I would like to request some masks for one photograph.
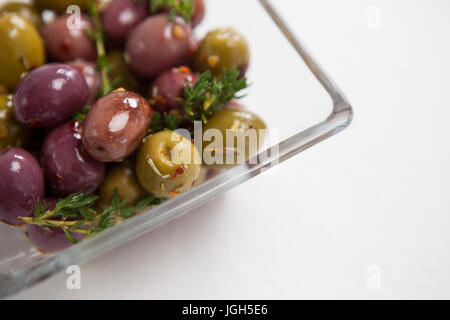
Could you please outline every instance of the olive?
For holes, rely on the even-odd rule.
[[[56,227],[45,227],[29,224],[26,228],[25,234],[27,238],[31,243],[35,247],[42,253],[54,253],[63,250],[73,245],[67,238],[64,231],[60,228]],[[49,210],[53,210],[55,207],[58,199],[54,198],[49,198],[42,201],[44,206],[46,206]],[[76,240],[81,241],[86,235],[79,233],[72,233]]]
[[[102,24],[109,39],[115,44],[120,45],[125,41],[128,34],[132,28],[145,19],[149,12],[149,1],[144,1],[138,2],[134,0],[112,0],[107,6],[103,12],[101,18]]]
[[[94,61],[97,56],[97,49],[94,41],[88,34],[87,30],[92,30],[92,23],[89,17],[82,15],[80,17],[80,25],[77,27],[71,25],[71,15],[64,15],[45,25],[42,29],[42,34],[48,54],[54,59],[61,62],[68,62],[78,58],[89,61]]]
[[[43,166],[45,177],[50,186],[52,194],[63,197],[72,194],[82,192],[86,194],[90,194],[97,190],[103,180],[105,169],[104,163],[97,161],[84,151],[81,140],[80,129],[80,124],[77,122],[70,121],[52,130],[45,139],[42,147],[41,156],[41,161]]]
[[[96,63],[86,61],[78,59],[68,64],[81,72],[88,86],[89,92],[89,96],[85,104],[90,105],[95,102],[101,85],[101,78],[100,74],[96,69]]]
[[[184,92],[187,80],[192,87],[198,79],[198,75],[191,72],[189,68],[185,67],[181,67],[179,68],[174,68],[161,74],[154,82],[150,89],[150,93],[149,94],[151,98],[152,106],[159,111],[167,111],[167,112],[181,108],[181,103],[176,99],[184,97]]]
[[[203,183],[208,179],[210,170],[208,168],[204,167],[202,167],[198,178],[194,182],[192,187],[194,187],[198,186]]]
[[[197,50],[199,43],[199,41],[197,37],[193,34],[192,34],[189,40],[189,47],[188,51],[179,64],[179,65],[184,66],[192,67],[195,54]]]
[[[14,116],[14,113],[12,103],[12,96],[0,95],[0,149],[11,146],[24,147],[31,139],[31,130],[17,121]]]
[[[30,72],[19,84],[15,91],[13,100],[16,119],[22,123],[32,127],[42,128],[55,126],[65,121],[71,117],[73,113],[83,106],[87,99],[89,93],[87,84],[83,76],[79,71],[67,64],[51,63],[38,68]]]
[[[33,213],[35,205],[38,201],[42,200],[44,196],[44,178],[40,167],[37,161],[30,153],[23,149],[13,147],[0,150],[0,222],[16,226],[21,226],[24,224],[18,217],[28,217]]]
[[[152,79],[164,71],[177,66],[187,53],[189,49],[192,29],[182,18],[177,16],[171,22],[167,14],[158,14],[147,18],[132,30],[128,37],[126,45],[126,59],[135,74],[146,79]]]
[[[79,7],[83,10],[87,9],[87,4],[88,0],[34,0],[35,5],[40,8],[45,9],[55,10],[61,12],[66,12],[67,8],[72,5],[75,5]]]
[[[178,133],[171,131],[162,131],[146,138],[138,154],[136,164],[136,171],[139,182],[147,191],[159,197],[172,197],[189,190],[195,185],[196,181],[199,177],[201,169],[201,156],[193,143]]]
[[[244,37],[232,28],[221,28],[210,32],[207,35],[201,42],[196,52],[194,59],[194,66],[197,71],[202,72],[209,71],[216,76],[220,76],[223,70],[231,70],[233,67],[240,71],[241,76],[244,76],[248,68],[250,58],[248,44]]]
[[[145,196],[146,193],[139,184],[135,172],[134,168],[121,163],[122,164],[115,164],[108,169],[104,180],[99,191],[99,199],[97,203],[97,206],[103,209],[109,205],[114,194],[117,191],[121,199],[127,199],[129,205],[134,205],[136,201]]]
[[[12,91],[20,80],[22,73],[26,72],[43,64],[45,59],[45,54],[42,40],[36,28],[27,20],[16,14],[10,13],[0,13],[0,84]]]
[[[231,100],[225,104],[224,109],[231,109],[244,110],[245,108],[237,99],[233,99]]]
[[[29,21],[39,30],[42,24],[41,12],[31,5],[26,3],[20,2],[9,2],[0,7],[0,11],[15,13],[19,15],[23,18]]]
[[[92,107],[87,116],[83,126],[82,141],[85,148],[90,155],[96,159],[103,162],[117,162],[121,161],[131,154],[139,145],[145,136],[151,120],[152,111],[146,100],[141,96],[132,92],[118,90],[98,100]]]
[[[192,0],[196,2],[194,2],[194,12],[192,16],[191,15],[191,20],[193,27],[194,27],[200,24],[200,23],[203,19],[205,15],[205,5],[204,0]]]
[[[55,253],[71,247],[74,244],[68,240],[66,236],[64,231],[60,228],[56,227],[45,227],[29,224],[26,228],[26,237],[35,248],[40,252],[44,254]],[[86,235],[79,233],[71,233],[77,241],[81,241]]]
[[[119,50],[115,50],[108,52],[107,56],[108,62],[111,68],[110,75],[111,79],[118,79],[119,81],[117,87],[126,89],[127,90],[135,92],[140,93],[144,91],[143,84],[142,86],[141,81],[137,80],[127,63],[125,61],[123,53]]]
[[[204,163],[212,168],[219,169],[226,168],[230,168],[246,161],[255,155],[264,142],[266,125],[260,117],[253,113],[248,111],[236,109],[223,109],[212,116],[203,129],[203,151]]]

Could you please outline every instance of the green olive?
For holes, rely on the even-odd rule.
[[[253,113],[245,110],[231,109],[223,109],[211,117],[203,129],[203,150],[204,164],[215,169],[223,169],[232,167],[245,162],[255,155],[264,142],[266,131],[266,125],[260,117]]]
[[[135,92],[140,93],[144,93],[145,89],[139,80],[134,76],[124,58],[123,52],[117,50],[109,52],[107,57],[111,70],[110,75],[111,79],[119,79],[119,84],[118,82],[117,87],[126,89],[126,90]]]
[[[17,121],[14,116],[11,96],[0,95],[0,149],[2,149],[11,146],[20,147],[24,147],[31,139],[31,130]]]
[[[35,27],[39,30],[42,24],[42,20],[40,11],[31,5],[21,2],[9,2],[0,7],[0,11],[3,11],[17,14],[31,22]]]
[[[244,37],[232,28],[220,28],[208,33],[206,37],[201,42],[194,56],[194,66],[197,71],[202,72],[209,70],[213,75],[220,76],[223,70],[229,70],[234,67],[241,72],[243,76],[248,68],[250,56],[247,42]]]
[[[36,6],[40,8],[45,9],[55,10],[61,12],[65,12],[69,6],[74,5],[78,6],[83,10],[87,9],[87,4],[88,0],[35,0],[34,2]]]
[[[121,199],[127,199],[130,206],[135,205],[136,201],[145,196],[146,193],[139,184],[134,170],[135,169],[123,163],[119,164],[116,164],[109,168],[105,176],[105,178],[99,190],[99,199],[96,205],[100,208],[104,208],[110,205],[112,197],[116,190]]]
[[[36,28],[27,20],[16,14],[10,13],[0,13],[0,85],[4,86],[11,91],[15,88],[21,77],[22,73],[28,71],[33,68],[40,66],[44,63],[45,57],[43,42]]]
[[[158,197],[173,197],[189,190],[195,185],[201,171],[201,156],[193,143],[174,131],[162,131],[146,138],[138,154],[136,166],[136,170],[139,182],[147,191]]]

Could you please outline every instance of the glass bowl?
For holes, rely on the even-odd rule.
[[[119,246],[176,218],[181,216],[226,191],[270,169],[267,173],[273,172],[278,164],[298,154],[308,148],[338,133],[350,125],[353,113],[349,102],[340,89],[308,52],[303,44],[294,36],[269,0],[207,0],[207,15],[202,24],[195,30],[200,38],[210,30],[222,26],[231,26],[238,30],[248,39],[252,55],[252,60],[248,75],[251,85],[243,102],[248,109],[255,112],[265,120],[270,130],[267,146],[255,159],[216,176],[190,191],[170,200],[119,225],[56,254],[50,255],[41,254],[29,244],[24,235],[23,229],[17,229],[0,225],[0,297],[5,297],[37,283],[57,273],[70,265],[79,265]],[[233,15],[222,15],[229,7],[236,8]],[[258,15],[257,23],[253,23],[252,18]],[[291,116],[292,110],[296,110],[293,114],[302,116]]]

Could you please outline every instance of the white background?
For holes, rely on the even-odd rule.
[[[275,0],[279,10],[349,97],[355,109],[355,121],[349,129],[283,164],[276,175],[255,178],[192,213],[95,260],[82,266],[82,290],[69,292],[65,284],[67,275],[62,273],[14,298],[125,298],[151,299],[294,298],[450,298],[450,127],[448,123],[450,119],[450,1],[362,0]],[[379,9],[380,26],[374,17]],[[380,287],[374,286],[374,279],[380,279]]]

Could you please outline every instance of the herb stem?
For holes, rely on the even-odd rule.
[[[94,206],[98,197],[95,195],[86,195],[81,193],[70,195],[58,201],[53,209],[49,210],[45,203],[38,202],[35,207],[34,217],[21,217],[20,219],[26,223],[43,227],[49,227],[58,228],[64,232],[68,240],[74,243],[78,242],[71,233],[79,233],[89,235],[93,235],[119,224],[152,206],[161,203],[162,199],[157,198],[152,195],[142,199],[133,207],[128,206],[128,200],[121,200],[117,190],[113,194],[110,205],[102,210],[96,210]]]
[[[70,221],[54,220],[38,218],[25,218],[21,217],[20,219],[28,224],[38,225],[42,225],[49,224],[60,227],[71,227],[80,222],[78,221]]]
[[[89,0],[89,14],[91,18],[94,25],[93,36],[95,40],[96,44],[97,52],[97,68],[101,75],[102,84],[102,88],[100,94],[102,96],[106,95],[112,92],[113,88],[109,76],[108,71],[108,65],[107,61],[105,45],[103,28],[100,19],[99,9],[99,5],[98,1],[94,0]]]

